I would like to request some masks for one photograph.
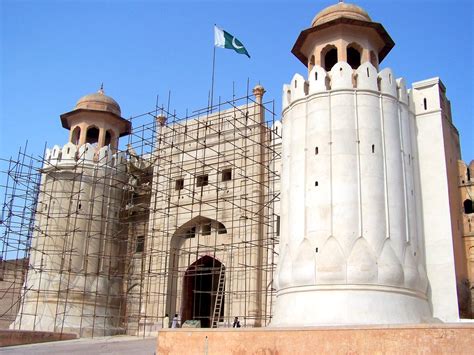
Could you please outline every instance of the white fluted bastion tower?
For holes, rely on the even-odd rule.
[[[308,80],[296,73],[289,85],[284,85],[283,93],[282,194],[281,198],[282,224],[280,258],[276,277],[277,293],[274,326],[411,323],[429,319],[432,315],[427,296],[428,286],[419,205],[419,178],[415,163],[417,155],[414,111],[403,79],[396,79],[390,68],[378,71],[379,64],[395,44],[380,23],[373,22],[364,10],[354,5],[339,3],[320,12],[312,22],[312,27],[301,33],[292,51],[308,68]]]

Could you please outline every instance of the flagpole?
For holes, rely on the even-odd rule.
[[[210,110],[212,114],[213,102],[213,96],[214,86],[215,68],[215,61],[216,47],[214,43],[213,50],[213,55],[212,70],[211,89],[210,106]]]

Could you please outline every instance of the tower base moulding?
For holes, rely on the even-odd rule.
[[[277,294],[275,313],[270,325],[272,327],[328,326],[347,326],[369,324],[406,324],[431,323],[432,318],[426,297],[420,292],[395,287],[372,285],[321,285],[317,286],[308,286],[290,287],[280,290]]]
[[[157,347],[156,354],[291,354],[313,354],[318,353],[345,354],[349,353],[360,354],[387,353],[423,354],[432,353],[469,354],[474,348],[474,323],[430,324],[386,326],[330,327],[272,328],[208,329],[166,329],[158,332]]]

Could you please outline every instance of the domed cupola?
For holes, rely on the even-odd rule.
[[[112,98],[104,94],[103,87],[96,93],[91,94],[84,96],[78,100],[76,104],[74,109],[84,109],[97,110],[101,111],[110,112],[118,116],[122,115],[121,114],[121,110],[119,104]]]
[[[110,145],[112,150],[116,150],[118,146],[118,138],[130,134],[131,130],[131,123],[127,120],[121,117],[121,110],[119,105],[115,100],[104,93],[102,85],[98,92],[84,96],[78,100],[73,110],[60,116],[63,127],[70,130],[70,137],[69,141],[78,146],[88,143],[94,145],[99,149],[104,146]]]
[[[314,18],[309,28],[301,32],[291,52],[310,70],[317,64],[329,71],[338,61],[346,61],[354,70],[362,63],[369,61],[377,68],[379,64],[394,46],[394,42],[381,24],[373,21],[365,10],[355,5],[339,2],[320,11]]]
[[[360,7],[353,4],[348,4],[343,2],[339,2],[339,3],[328,7],[319,12],[314,18],[312,22],[312,27],[340,18],[345,17],[343,18],[365,21],[370,22],[372,21],[368,14],[365,10]]]

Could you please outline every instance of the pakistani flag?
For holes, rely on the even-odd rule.
[[[227,32],[221,29],[214,25],[215,39],[215,46],[222,48],[232,49],[240,54],[245,54],[249,59],[250,57],[247,51],[243,45],[238,39]]]

